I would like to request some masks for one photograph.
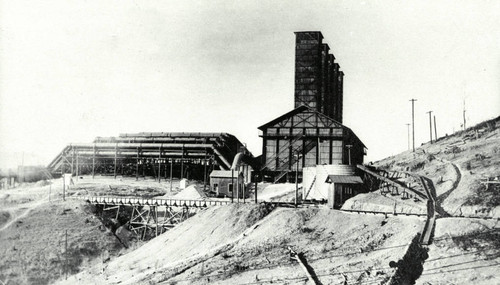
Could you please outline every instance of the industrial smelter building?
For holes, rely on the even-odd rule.
[[[344,75],[335,59],[334,55],[329,53],[329,45],[322,42],[324,36],[318,31],[296,32],[295,79],[295,109],[259,127],[263,141],[262,158],[262,170],[265,176],[275,182],[287,181],[294,181],[296,173],[301,181],[304,169],[320,166],[333,166],[324,171],[326,176],[336,174],[334,169],[341,169],[342,174],[354,174],[354,165],[363,163],[363,158],[366,153],[366,147],[352,130],[342,124],[343,108],[343,81]],[[316,183],[309,181],[309,185],[303,185],[304,191],[310,192]]]

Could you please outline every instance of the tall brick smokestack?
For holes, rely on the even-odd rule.
[[[318,31],[309,31],[305,32],[296,32],[295,79],[295,90],[294,99],[295,107],[305,105],[342,123],[343,79],[343,74],[339,69],[339,65],[335,63],[335,57],[329,53],[330,49],[327,44],[322,43],[323,35]]]
[[[318,111],[321,111],[321,80],[322,76],[321,71],[321,55],[322,41],[323,37],[321,32],[296,32],[295,78],[295,107],[305,105]]]

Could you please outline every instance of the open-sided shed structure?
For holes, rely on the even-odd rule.
[[[191,178],[206,181],[211,170],[229,170],[236,154],[242,152],[247,157],[253,157],[243,144],[233,135],[226,133],[160,133],[145,133],[121,134],[117,137],[98,137],[91,143],[80,143],[67,145],[49,165],[49,170],[53,173],[91,174],[144,176],[167,177]]]

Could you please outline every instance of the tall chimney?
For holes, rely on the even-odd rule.
[[[322,48],[322,41],[323,37],[321,32],[296,32],[295,77],[295,108],[305,105],[315,110],[320,111],[321,109],[321,80],[322,76],[321,72]]]

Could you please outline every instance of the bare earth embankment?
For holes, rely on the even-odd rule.
[[[389,260],[397,261],[403,257],[409,244],[423,224],[423,219],[402,217],[364,216],[325,209],[292,209],[278,208],[267,214],[269,210],[265,205],[234,205],[210,208],[198,214],[166,233],[156,238],[134,251],[109,262],[105,268],[97,266],[72,277],[61,284],[166,284],[250,284],[275,282],[293,284],[303,284],[307,278],[305,273],[296,261],[290,260],[287,247],[290,247],[303,254],[319,280],[325,284],[334,284],[374,282],[387,282],[395,270],[389,266]]]

